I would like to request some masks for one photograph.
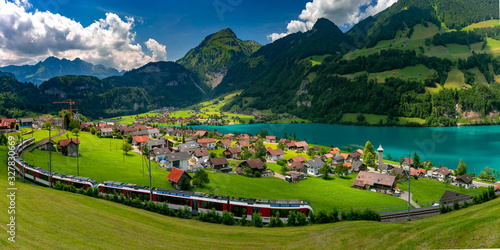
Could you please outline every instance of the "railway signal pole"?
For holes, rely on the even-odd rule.
[[[81,176],[79,174],[79,160],[78,162],[79,154],[79,144],[77,146],[77,176]],[[77,141],[79,143],[78,134],[79,134],[78,132],[76,133]]]
[[[25,179],[25,171],[23,166],[23,172],[22,170],[23,174],[23,180],[22,180],[24,183]],[[22,156],[21,156],[24,163],[24,149],[21,151]],[[23,141],[23,134],[21,131],[21,144]],[[24,145],[22,146],[24,147]]]
[[[52,150],[49,150],[49,167],[48,165],[49,173],[49,186],[52,187],[52,181],[51,164],[51,154]],[[49,144],[52,144],[50,143],[51,141],[51,128],[49,125]]]

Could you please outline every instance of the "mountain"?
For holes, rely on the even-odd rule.
[[[196,47],[188,51],[186,55],[176,62],[180,64],[192,71],[197,73],[199,78],[212,88],[216,87],[222,80],[226,74],[228,69],[241,59],[246,58],[259,49],[261,45],[254,41],[243,41],[237,38],[234,32],[228,28],[208,36]]]
[[[117,87],[135,87],[143,89],[147,92],[152,104],[156,107],[171,106],[180,107],[190,105],[196,103],[205,98],[206,94],[210,91],[209,87],[202,83],[196,74],[179,64],[172,62],[151,62],[139,68],[126,72],[123,76],[111,77],[102,80],[105,84]]]
[[[34,65],[12,66],[0,67],[0,71],[13,73],[19,81],[25,81],[34,83],[38,85],[47,80],[53,77],[67,75],[81,75],[94,76],[102,79],[106,77],[121,75],[119,71],[113,68],[106,67],[102,65],[94,65],[77,58],[72,61],[65,59],[59,59],[55,57],[48,57],[47,59]]]
[[[310,56],[330,54],[330,55],[343,54],[343,45],[352,43],[351,38],[346,35],[333,23],[327,19],[321,18],[316,23],[310,31],[303,33],[295,33],[275,41],[261,48],[249,57],[241,60],[235,65],[229,69],[227,74],[220,85],[213,89],[216,95],[242,89],[244,90],[241,96],[251,97],[256,98],[250,106],[260,109],[269,109],[269,106],[274,107],[278,107],[277,112],[284,112],[293,107],[296,94],[312,65],[309,59]]]

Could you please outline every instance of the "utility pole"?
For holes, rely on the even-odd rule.
[[[79,160],[78,162],[79,154],[79,145],[78,143],[77,146],[77,176],[81,176],[79,174]],[[78,132],[76,133],[77,141],[79,143],[78,134],[79,134]]]
[[[123,163],[125,161],[125,157],[124,159],[125,154],[124,139],[122,139],[122,147],[123,151],[122,153],[123,159]]]
[[[408,157],[409,161],[408,159],[409,166],[408,177],[409,183],[408,200],[408,221],[410,221],[410,209],[411,193],[411,163],[410,165],[411,161],[411,157],[409,153],[408,155],[409,155]]]
[[[152,187],[151,172],[151,165],[150,152],[148,149],[148,155],[149,165],[148,170],[149,168],[149,178],[150,194],[150,201],[152,201],[153,192]]]
[[[52,181],[51,164],[51,154],[52,150],[49,150],[49,164],[48,168],[49,172],[49,186],[52,187]],[[51,141],[51,127],[49,127],[49,144],[52,144],[50,143]]]
[[[23,166],[23,183],[25,180],[25,171]],[[24,149],[23,149],[21,153],[23,155],[21,156],[23,161],[24,163]],[[23,134],[21,131],[21,142],[23,142]],[[33,178],[34,180],[34,175]],[[24,145],[22,146],[24,147]]]

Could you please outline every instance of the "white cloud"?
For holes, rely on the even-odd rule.
[[[146,45],[148,49],[152,51],[153,55],[153,60],[156,61],[165,61],[167,58],[166,46],[164,45],[159,44],[156,40],[150,38],[147,42],[145,42]]]
[[[126,16],[124,21],[117,15],[113,13],[107,13],[105,17],[96,21],[87,27],[83,27],[80,23],[63,16],[46,11],[42,12],[38,10],[30,11],[31,5],[25,0],[15,0],[15,2],[9,2],[5,0],[0,0],[0,65],[35,63],[49,56],[55,56],[61,58],[73,59],[78,57],[84,60],[95,64],[99,63],[120,69],[131,69],[156,60],[166,60],[166,47],[153,39],[149,39],[144,45],[151,51],[152,56],[146,54],[140,44],[135,42],[135,32],[132,31],[134,26],[134,18]]]
[[[377,0],[374,5],[371,0],[313,0],[312,2],[308,2],[305,8],[299,16],[299,20],[292,20],[287,26],[287,32],[281,33],[274,33],[267,36],[272,42],[287,35],[301,31],[302,32],[309,30],[313,27],[315,22],[320,18],[326,18],[334,22],[336,25],[346,27],[351,26],[369,16],[374,15],[384,10],[398,1],[396,0]],[[364,12],[360,9],[364,7]]]

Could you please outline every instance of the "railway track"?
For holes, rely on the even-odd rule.
[[[439,214],[439,207],[425,207],[427,208],[411,209],[410,212],[410,219],[417,219],[427,217],[434,215]],[[381,217],[381,221],[403,221],[407,220],[408,216],[408,211],[406,210],[402,210],[400,211],[386,212],[380,213]]]

